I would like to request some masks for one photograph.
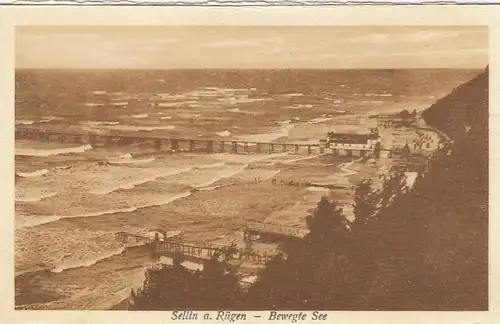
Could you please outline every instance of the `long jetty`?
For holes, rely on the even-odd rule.
[[[217,254],[221,260],[238,260],[258,264],[265,264],[280,252],[276,251],[272,252],[267,251],[264,253],[248,248],[244,249],[225,245],[210,243],[204,243],[192,244],[173,239],[164,238],[160,240],[158,234],[153,238],[125,232],[117,232],[115,235],[115,240],[123,243],[140,243],[151,246],[154,256],[172,256],[175,254],[179,254],[197,259],[204,260],[210,259]],[[243,234],[245,242],[250,243],[260,241],[266,241],[270,238],[274,242],[288,238],[301,238],[310,233],[308,229],[268,223],[251,222],[247,222],[243,228]]]
[[[36,128],[16,127],[15,134],[17,139],[34,140],[52,142],[56,141],[61,143],[84,144],[89,144],[94,147],[115,146],[125,146],[135,144],[145,144],[151,146],[157,152],[193,152],[216,153],[228,152],[235,153],[276,153],[293,152],[298,153],[302,149],[307,149],[307,154],[312,154],[313,150],[318,153],[323,154],[328,152],[340,156],[364,156],[375,151],[375,146],[367,144],[336,144],[332,145],[324,144],[312,144],[280,142],[260,142],[239,140],[208,139],[168,138],[157,136],[150,136],[107,133],[79,132],[73,131],[38,129]]]

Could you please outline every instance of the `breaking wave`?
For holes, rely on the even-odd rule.
[[[118,186],[100,190],[91,191],[92,194],[102,195],[106,195],[113,192],[118,190],[123,189],[127,190],[132,189],[136,186],[162,178],[170,176],[176,175],[187,172],[193,169],[192,167],[186,167],[188,168],[179,169],[158,174],[134,181],[118,185]]]
[[[291,124],[287,124],[285,125],[284,125],[279,129],[273,132],[265,133],[261,134],[247,135],[240,136],[239,139],[242,140],[252,142],[271,142],[277,139],[284,137],[288,137],[290,132],[294,127],[295,125]]]
[[[93,126],[110,125],[117,125],[120,123],[117,121],[112,121],[114,122],[108,121],[89,121],[82,123],[89,126]]]
[[[112,251],[100,256],[83,261],[76,262],[65,264],[60,265],[52,269],[51,272],[55,273],[59,273],[64,271],[65,270],[84,267],[89,267],[99,262],[110,258],[114,256],[122,254],[125,250],[125,247],[120,247],[119,249]]]
[[[17,148],[15,154],[17,156],[36,156],[40,157],[47,156],[59,155],[63,154],[82,153],[94,148],[90,145],[83,145],[83,146],[55,149],[35,149],[21,148]]]
[[[231,135],[231,133],[229,131],[225,130],[221,132],[216,132],[217,135],[223,137],[227,137]]]
[[[53,216],[25,216],[19,220],[16,220],[16,226],[15,224],[16,229],[18,229],[32,227],[38,226],[44,224],[53,222],[57,221],[62,218],[59,216],[51,215]]]
[[[107,127],[105,128],[113,130],[130,131],[146,131],[165,130],[172,130],[176,127],[172,125],[168,126],[144,126],[124,125],[112,125],[114,126]]]
[[[57,195],[59,193],[48,193],[50,194],[46,194],[30,197],[16,198],[15,201],[18,202],[25,202],[30,203],[37,202],[53,197]]]
[[[16,174],[21,177],[25,178],[42,176],[43,175],[47,174],[50,171],[47,169],[40,169],[42,170],[38,170],[31,172],[17,172]]]
[[[108,160],[109,163],[114,164],[130,164],[149,163],[155,161],[155,158],[141,159],[134,159],[130,153],[126,153],[128,154],[125,154],[116,159],[112,160]]]
[[[22,219],[18,221],[16,228],[34,227],[40,225],[55,222],[64,219],[79,218],[96,217],[113,214],[120,213],[128,213],[133,212],[137,210],[151,207],[160,206],[166,205],[176,200],[184,198],[190,196],[192,192],[188,191],[177,195],[173,195],[166,199],[147,204],[124,208],[108,210],[86,214],[74,215],[61,216],[57,215],[45,216],[26,216]]]
[[[316,124],[332,120],[334,118],[330,117],[321,117],[319,118],[315,118],[307,122],[307,123],[312,124]]]
[[[146,113],[142,114],[132,115],[129,117],[136,118],[146,118],[150,116]]]

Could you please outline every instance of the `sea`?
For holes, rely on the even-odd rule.
[[[188,242],[223,242],[235,237],[246,221],[270,222],[292,226],[305,226],[304,220],[323,195],[327,195],[339,201],[349,212],[354,172],[346,167],[354,158],[336,157],[315,151],[250,154],[180,152],[159,154],[146,144],[115,147],[93,147],[89,145],[17,139],[15,145],[16,200],[15,205],[15,265],[16,309],[109,309],[142,284],[145,268],[154,261],[144,246],[118,243],[113,234],[122,231],[144,235],[159,229]],[[174,138],[303,143],[318,143],[330,131],[365,132],[374,125],[370,115],[426,108],[461,84],[480,74],[478,70],[416,69],[400,70],[63,70],[30,69],[16,71],[16,127],[26,127],[158,136]],[[289,181],[335,185],[342,189],[289,186],[281,184]]]

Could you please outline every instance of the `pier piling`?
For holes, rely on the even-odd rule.
[[[155,150],[157,151],[161,151],[162,147],[162,141],[160,139],[156,139],[158,140],[155,140]]]
[[[178,151],[179,149],[179,141],[176,139],[171,139],[171,149],[174,151]]]
[[[209,153],[213,153],[214,149],[214,142],[212,141],[207,141],[206,144],[207,148],[207,152]]]

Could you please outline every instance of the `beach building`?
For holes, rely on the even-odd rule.
[[[366,147],[371,147],[375,145],[380,141],[380,137],[377,129],[376,128],[367,133],[363,134],[353,133],[343,133],[331,132],[327,134],[326,145],[344,145]]]

